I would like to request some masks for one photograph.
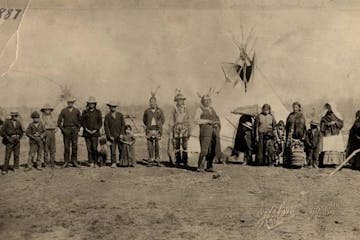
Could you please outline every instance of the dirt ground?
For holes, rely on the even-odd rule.
[[[224,239],[283,239],[296,240],[337,239],[356,240],[360,238],[360,172],[345,169],[332,177],[328,176],[332,169],[314,169],[292,170],[277,168],[242,166],[238,164],[215,164],[218,173],[212,174],[208,173],[200,174],[192,171],[167,167],[146,167],[139,164],[134,168],[122,168],[112,169],[108,167],[92,169],[85,167],[78,169],[73,168],[38,171],[34,170],[26,173],[23,169],[0,177],[0,239],[72,239],[76,240],[95,239]],[[146,157],[144,141],[139,139],[137,143],[137,159]],[[27,155],[27,139],[22,143],[21,163],[26,163]],[[86,158],[84,142],[80,139],[79,160],[84,162]],[[62,159],[62,145],[58,138],[58,159]],[[190,165],[196,166],[196,156],[191,158]],[[1,147],[1,159],[5,150]]]

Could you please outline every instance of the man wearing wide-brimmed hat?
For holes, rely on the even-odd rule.
[[[220,146],[220,119],[212,106],[211,96],[208,94],[204,94],[206,95],[201,96],[201,107],[197,111],[195,117],[195,124],[199,125],[200,129],[200,133],[199,135],[201,150],[198,163],[198,172],[203,172],[205,168],[205,161],[207,162],[206,171],[213,172],[213,162],[214,158],[218,156],[221,151]]]
[[[97,161],[97,155],[98,139],[100,135],[100,129],[102,125],[102,116],[101,111],[96,108],[97,102],[95,98],[91,96],[87,101],[87,108],[83,111],[82,116],[82,126],[84,130],[83,132],[83,136],[85,139],[88,155],[89,166],[94,168]]]
[[[188,165],[188,142],[190,135],[191,130],[190,129],[190,118],[189,113],[185,105],[185,101],[186,99],[184,95],[183,95],[178,89],[174,98],[174,102],[176,102],[176,105],[171,113],[169,123],[169,139],[171,140],[174,147],[176,163],[177,166],[184,164],[185,169]]]
[[[81,127],[81,115],[80,111],[73,106],[76,100],[75,98],[71,98],[67,100],[67,107],[62,110],[58,118],[57,124],[61,131],[63,135],[64,145],[64,162],[63,167],[67,167],[70,162],[70,147],[71,149],[71,161],[74,167],[80,167],[77,161],[78,133]]]
[[[46,104],[40,109],[42,114],[41,119],[43,123],[45,126],[46,131],[44,147],[44,161],[46,166],[50,166],[52,168],[56,167],[55,166],[55,162],[56,144],[56,139],[55,134],[56,136],[57,125],[56,120],[53,115],[53,108],[50,104]]]
[[[23,136],[24,132],[21,122],[18,120],[19,116],[18,112],[15,111],[10,113],[11,118],[6,120],[1,130],[1,135],[3,138],[3,143],[6,147],[5,154],[5,159],[2,171],[3,175],[8,173],[9,162],[11,157],[12,152],[14,156],[14,169],[19,169],[20,165],[19,161],[20,149],[20,140]]]
[[[104,126],[105,132],[107,139],[111,144],[110,146],[111,154],[111,167],[115,169],[117,161],[116,154],[116,149],[118,149],[119,153],[119,160],[121,156],[122,145],[120,141],[125,131],[125,120],[123,114],[118,111],[117,110],[118,104],[112,101],[107,104],[109,108],[110,111],[106,114],[104,121]]]

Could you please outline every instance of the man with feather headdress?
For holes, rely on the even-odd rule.
[[[159,142],[162,136],[163,125],[165,121],[165,117],[163,111],[158,107],[157,102],[156,95],[156,91],[151,93],[151,97],[149,101],[150,107],[145,110],[143,117],[143,122],[145,126],[147,142],[149,156],[148,163],[149,168],[154,162],[155,165],[160,167],[160,147]]]

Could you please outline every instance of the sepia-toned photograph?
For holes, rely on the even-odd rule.
[[[360,2],[354,0],[70,0],[0,0],[0,240],[267,240],[360,240]]]

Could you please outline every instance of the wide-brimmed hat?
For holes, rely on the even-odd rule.
[[[254,128],[252,127],[252,123],[250,122],[246,122],[242,123],[242,126],[246,127],[246,128],[250,129]]]
[[[106,104],[110,107],[117,107],[118,105],[116,102],[112,101],[111,101]]]
[[[180,93],[176,94],[176,96],[174,97],[174,101],[182,100],[186,100],[186,97],[181,93]]]
[[[51,104],[46,103],[48,104],[46,104],[39,110],[42,112],[46,110],[51,110],[52,111],[55,109],[49,105]]]
[[[95,103],[96,105],[97,102],[95,97],[91,96],[90,96],[87,101],[87,103]]]
[[[11,113],[10,111],[10,116],[19,116],[19,112],[17,111],[12,111]]]
[[[74,97],[69,97],[67,100],[67,102],[76,102],[76,98]]]
[[[34,118],[32,119],[36,118],[40,118],[40,114],[36,111],[35,111],[31,114],[31,118]]]

